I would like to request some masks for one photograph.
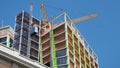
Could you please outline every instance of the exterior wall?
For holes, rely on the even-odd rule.
[[[41,49],[42,49],[41,53],[42,57],[41,58],[43,61],[40,62],[50,67],[59,68],[91,68],[95,67],[93,68],[98,68],[98,64],[97,63],[94,59],[93,56],[91,56],[87,49],[85,47],[81,40],[79,39],[73,29],[73,28],[70,27],[69,24],[65,23],[61,23],[57,25],[52,27],[52,33],[50,29],[44,30],[46,31],[41,34]]]
[[[66,50],[66,46],[65,31],[65,24],[60,24],[62,25],[58,25],[57,27],[52,27],[52,31],[49,30],[51,29],[46,30],[45,33],[44,32],[41,36],[41,40],[42,52],[41,51],[42,55],[43,61],[42,63],[49,66],[52,65],[52,67],[56,68],[65,67],[66,67],[66,66],[61,64],[66,64],[67,65],[66,62],[67,58],[66,53],[67,48]],[[62,62],[59,60],[64,59],[65,59],[65,62]],[[49,32],[46,32],[47,31]]]
[[[78,38],[76,34],[78,34],[74,32],[73,28],[71,28],[68,24],[67,26],[67,30],[68,34],[67,32],[68,36],[68,42],[69,46],[68,44],[69,50],[68,48],[69,52],[69,58],[70,56],[69,60],[70,64],[70,68],[98,68],[98,66],[97,61],[95,61],[93,56],[90,55],[90,52],[88,52],[88,48],[87,50],[84,45],[80,39]]]

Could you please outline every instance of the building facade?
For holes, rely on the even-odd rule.
[[[37,61],[41,64],[47,65],[48,67],[55,68],[99,68],[98,63],[98,58],[94,51],[93,50],[86,41],[79,31],[78,31],[73,23],[69,17],[66,13],[64,13],[52,20],[46,23],[46,22],[37,19],[32,16],[32,18],[30,21],[30,13],[29,15],[28,13],[24,11],[22,12],[16,16],[15,36],[14,41],[14,48],[19,51],[19,53],[32,59]],[[54,22],[60,18],[61,17],[63,17],[63,20],[59,20],[61,21],[56,23],[57,22]],[[32,21],[31,25],[30,22],[32,19]]]
[[[43,29],[40,36],[41,36],[41,41],[40,45],[41,49],[40,48],[41,57],[40,57],[42,61],[41,62],[41,63],[53,68],[98,68],[98,60],[97,56],[93,50],[86,41],[80,33],[76,28],[74,24],[71,23],[73,23],[70,19],[68,15],[65,13],[55,18],[55,20],[57,20],[61,17],[63,17],[63,20],[62,20],[56,24],[53,20],[52,23],[55,23],[55,24],[51,24],[51,27],[49,23],[46,27],[46,25],[42,25],[41,23],[42,30]],[[50,28],[47,27],[50,26]]]

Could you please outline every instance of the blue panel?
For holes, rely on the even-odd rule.
[[[67,58],[65,57],[61,57],[63,58],[57,58],[57,63],[58,65],[65,64],[66,64],[66,62]]]

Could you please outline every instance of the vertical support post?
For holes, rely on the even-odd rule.
[[[72,43],[73,47],[74,59],[74,68],[76,68],[76,65],[75,62],[76,64],[75,59],[75,47],[74,40],[75,42],[74,37],[74,32],[72,30]]]
[[[54,38],[53,33],[54,35],[52,27],[53,23],[53,21],[49,23],[51,23],[50,38],[51,50],[51,56],[52,60],[51,61],[51,68],[57,68],[57,61],[55,49]]]
[[[14,48],[15,44],[14,46],[15,40],[15,36],[13,40],[13,44],[12,48],[14,49]],[[14,37],[16,33],[16,31],[15,33],[16,23],[14,25]],[[16,22],[17,18],[16,20],[17,16],[15,16],[15,22]]]
[[[68,14],[64,13],[64,22],[67,23],[67,15]]]
[[[81,67],[81,62],[80,64],[81,60],[80,51],[80,42],[78,38],[78,43],[79,49],[78,47],[79,57],[79,68]]]
[[[19,50],[19,55],[21,51],[21,47],[22,37],[23,32],[22,34],[23,31],[22,26],[23,28],[23,23],[24,15],[24,11],[22,11],[22,22],[20,28],[21,26],[20,35],[20,39]]]
[[[7,40],[7,47],[10,47],[10,38],[8,33]]]
[[[27,52],[27,56],[30,57],[30,53],[31,41],[31,37],[30,33],[32,21],[32,17],[33,5],[34,4],[30,3],[30,14],[29,19],[29,23],[28,36],[28,47]]]
[[[69,50],[68,37],[68,33],[67,26],[68,28],[68,23],[65,23],[65,36],[66,42],[67,52],[66,50],[67,57],[67,61],[66,59],[67,63],[65,63],[69,65],[68,66],[67,68],[70,68],[70,59],[69,54]]]
[[[42,53],[42,43],[41,32],[40,34],[41,30],[41,21],[40,19],[39,30],[39,56],[40,60],[39,58],[40,64],[43,64]]]

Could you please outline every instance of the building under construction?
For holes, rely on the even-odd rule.
[[[24,11],[22,12],[16,16],[15,36],[14,41],[14,47],[19,53],[32,59],[39,62],[41,64],[47,65],[48,67],[55,68],[98,68],[98,60],[97,56],[93,50],[89,45],[81,34],[76,28],[69,16],[65,13],[62,14],[52,20],[47,22],[43,20],[39,20],[32,16],[28,13]],[[64,18],[61,20],[58,19],[62,17]],[[55,22],[56,21],[58,22]]]

